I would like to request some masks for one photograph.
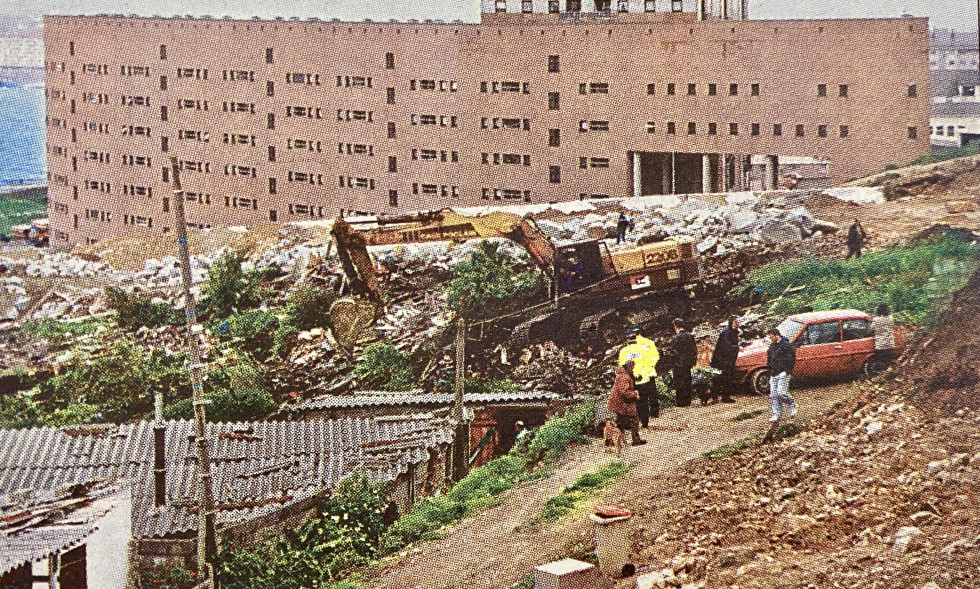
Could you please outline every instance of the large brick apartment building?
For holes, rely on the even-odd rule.
[[[927,19],[752,21],[722,13],[676,0],[621,0],[616,9],[573,0],[485,0],[481,23],[354,22],[64,16],[45,17],[49,196],[53,246],[66,247],[111,235],[167,233],[173,225],[168,158],[180,159],[189,224],[201,228],[336,216],[341,209],[387,214],[452,206],[573,200],[585,198],[730,190],[744,186],[750,155],[766,155],[773,185],[780,155],[826,158],[833,181],[841,181],[910,159],[929,149],[929,35]]]

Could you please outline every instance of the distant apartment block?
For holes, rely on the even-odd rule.
[[[978,47],[978,31],[966,32],[954,31],[947,29],[935,29],[930,34],[930,54],[929,65],[932,70],[977,70],[980,65],[980,47]]]
[[[388,214],[453,206],[562,201],[604,197],[748,189],[753,163],[763,157],[761,187],[779,183],[780,157],[816,160],[834,183],[915,158],[929,149],[929,35],[927,19],[745,21],[745,4],[734,0],[622,0],[483,0],[482,23],[352,22],[48,16],[44,26],[52,245],[64,248],[114,235],[159,235],[173,231],[170,156],[178,158],[189,225],[200,228],[326,218],[345,210]]]

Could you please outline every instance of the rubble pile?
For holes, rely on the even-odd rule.
[[[542,390],[556,393],[562,396],[571,396],[590,389],[588,380],[583,378],[587,369],[591,367],[595,361],[582,359],[550,342],[523,349],[518,363],[510,377],[528,390]]]
[[[980,546],[980,532],[974,525],[978,511],[973,498],[980,489],[980,452],[976,452],[980,414],[965,411],[956,417],[932,421],[896,396],[889,397],[878,391],[840,412],[839,420],[774,446],[756,447],[717,465],[701,461],[679,473],[655,500],[662,516],[648,519],[635,547],[642,565],[664,573],[652,587],[678,587],[687,582],[710,587],[763,587],[773,578],[793,587],[920,587],[933,580],[941,587],[975,586],[980,580],[980,571],[963,566],[963,559],[976,560]]]

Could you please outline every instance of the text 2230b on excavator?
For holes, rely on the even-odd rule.
[[[678,293],[701,278],[701,272],[693,241],[683,236],[644,245],[610,249],[605,240],[560,241],[551,239],[541,230],[530,216],[522,217],[512,213],[496,212],[478,216],[463,216],[449,209],[400,217],[356,219],[353,224],[342,218],[337,218],[331,232],[336,241],[350,296],[337,301],[330,311],[335,334],[342,344],[367,327],[383,308],[383,297],[367,247],[442,241],[459,241],[490,238],[507,238],[522,246],[550,280],[552,301],[556,310],[548,312],[543,304],[535,316],[514,327],[513,345],[522,346],[533,340],[548,339],[558,342],[568,339],[588,340],[599,336],[600,324],[615,314],[626,315],[625,322],[640,323],[652,316],[651,309],[664,304],[648,294]]]

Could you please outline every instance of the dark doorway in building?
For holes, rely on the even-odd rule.
[[[636,152],[632,159],[634,166],[639,159],[640,170],[638,187],[634,185],[634,196],[666,194],[687,194],[707,192],[720,192],[720,156],[716,154],[708,154],[708,175],[704,174],[705,154],[694,153],[666,152]],[[634,176],[634,183],[638,179]]]

